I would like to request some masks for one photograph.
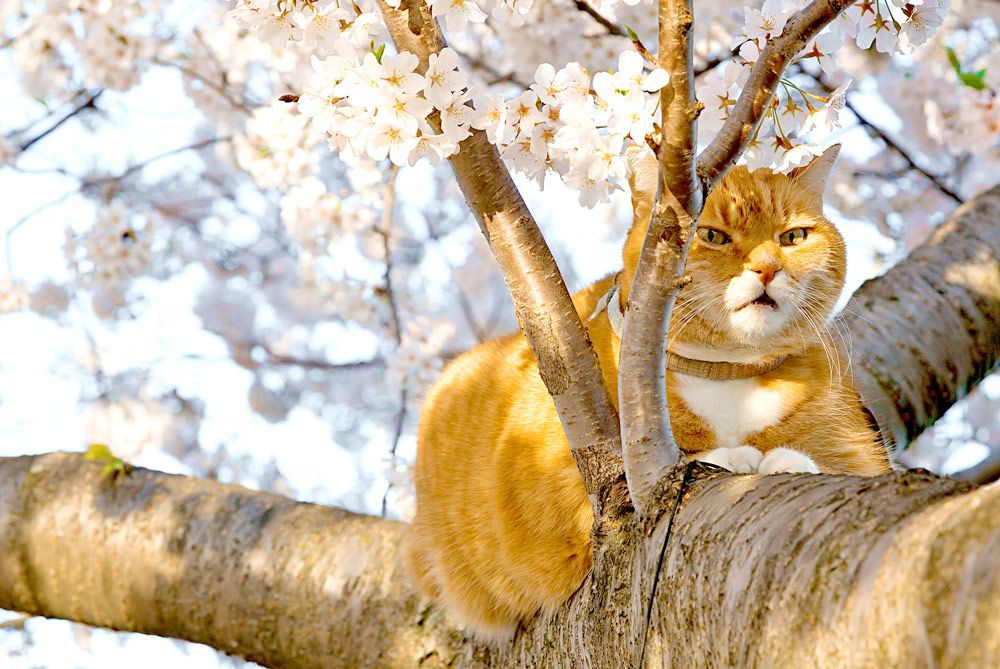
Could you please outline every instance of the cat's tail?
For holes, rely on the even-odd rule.
[[[658,163],[652,152],[646,146],[632,145],[625,149],[626,159],[630,168],[628,178],[631,194],[633,213],[633,225],[641,221],[643,226],[643,232],[650,217],[656,194],[658,173]]]
[[[620,297],[623,304],[627,302],[639,257],[654,204],[658,183],[658,162],[648,147],[637,145],[631,145],[624,151],[630,168],[628,178],[631,194],[633,213],[633,223],[628,233],[623,251],[623,271],[619,276]]]

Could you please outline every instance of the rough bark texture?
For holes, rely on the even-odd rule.
[[[486,238],[502,272],[514,303],[521,328],[535,353],[541,375],[552,396],[597,515],[623,472],[618,417],[609,397],[595,353],[550,250],[494,146],[490,144],[483,131],[476,130],[460,144],[460,152],[449,159],[461,189]],[[429,56],[446,45],[426,3],[408,0],[396,11],[380,0],[379,5],[397,49],[414,53],[420,60],[419,72],[426,71]]]
[[[212,482],[139,470],[116,482],[100,479],[100,466],[72,453],[0,459],[0,607],[108,627],[198,641],[271,667],[621,667],[635,664],[645,630],[645,610],[669,514],[643,522],[631,513],[621,517],[596,557],[594,571],[566,606],[550,617],[533,617],[510,644],[491,648],[463,640],[436,611],[416,599],[402,572],[399,547],[404,525]],[[1000,647],[1000,486],[970,491],[969,485],[919,472],[870,478],[813,475],[735,476],[695,463],[698,472],[686,489],[661,570],[646,653],[645,667],[780,666],[994,666]],[[677,475],[661,492],[667,502],[677,494]]]
[[[651,495],[657,484],[682,457],[670,426],[665,379],[667,333],[673,304],[682,284],[681,279],[703,199],[695,168],[695,149],[699,108],[695,99],[692,61],[693,47],[690,37],[693,26],[692,0],[661,0],[659,7],[659,67],[669,73],[671,79],[660,91],[661,121],[661,140],[658,153],[658,192],[632,284],[629,288],[627,309],[619,362],[619,405],[621,416],[624,467],[631,501],[640,514],[646,514],[652,505]]]
[[[655,503],[652,496],[655,486],[682,457],[670,428],[666,389],[666,338],[671,309],[681,286],[681,277],[696,223],[668,190],[656,206],[645,238],[635,279],[630,293],[619,360],[619,406],[622,419],[623,456],[630,497],[639,514],[646,514]]]
[[[401,566],[402,523],[304,503],[235,486],[137,469],[115,482],[100,479],[101,466],[74,454],[56,454],[0,460],[0,607],[122,630],[147,633],[199,642],[271,667],[416,666],[429,653],[458,647],[461,637],[420,608]]]
[[[899,450],[937,420],[952,403],[975,387],[1000,362],[1000,186],[994,187],[956,210],[931,238],[885,275],[867,282],[858,290],[845,314],[852,337],[852,369],[868,405],[883,431]]]

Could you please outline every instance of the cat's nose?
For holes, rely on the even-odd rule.
[[[758,260],[746,268],[757,274],[759,279],[766,288],[773,279],[776,274],[780,271],[781,267],[773,258],[764,258]]]

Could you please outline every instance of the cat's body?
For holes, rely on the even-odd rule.
[[[822,215],[822,188],[836,152],[820,157],[793,178],[736,167],[708,199],[700,223],[701,229],[690,253],[687,269],[693,280],[680,294],[672,317],[669,351],[694,360],[780,364],[764,374],[727,381],[667,372],[671,426],[678,444],[690,455],[740,472],[816,471],[872,475],[889,469],[883,447],[863,412],[842,356],[822,327],[840,293],[845,267],[843,241]],[[440,600],[461,623],[482,637],[508,637],[521,617],[559,606],[579,585],[591,567],[591,507],[550,396],[540,378],[533,353],[520,333],[479,345],[450,364],[425,401],[420,421],[415,479],[418,504],[408,547],[412,571],[422,591]],[[655,165],[645,165],[632,178],[635,221],[624,250],[625,270],[583,290],[573,298],[597,352],[610,397],[617,406],[617,367],[620,339],[613,329],[603,299],[615,285],[625,305],[655,190]]]

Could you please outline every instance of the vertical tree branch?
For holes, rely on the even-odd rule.
[[[682,457],[670,428],[666,389],[666,343],[672,305],[682,284],[683,269],[703,200],[695,168],[696,121],[699,110],[694,93],[693,48],[690,38],[693,21],[692,0],[661,0],[659,8],[659,67],[670,73],[670,81],[660,92],[662,137],[659,152],[658,198],[648,227],[633,282],[629,290],[620,361],[619,405],[622,418],[623,454],[630,495],[637,510],[644,515],[652,510],[652,496],[657,484]]]
[[[736,103],[716,137],[700,155],[698,161],[698,173],[706,196],[725,175],[743,153],[754,136],[772,100],[785,70],[798,53],[827,25],[856,0],[815,0],[788,21],[781,35],[767,41]]]
[[[523,331],[533,349],[543,381],[552,396],[597,517],[601,515],[602,504],[622,471],[618,417],[609,397],[595,352],[549,249],[494,146],[488,142],[484,132],[476,130],[462,142],[459,153],[449,159],[458,182],[502,270]],[[430,54],[439,52],[446,44],[425,2],[404,0],[397,11],[380,0],[379,5],[397,50],[414,52],[420,62],[418,72],[425,73]]]

